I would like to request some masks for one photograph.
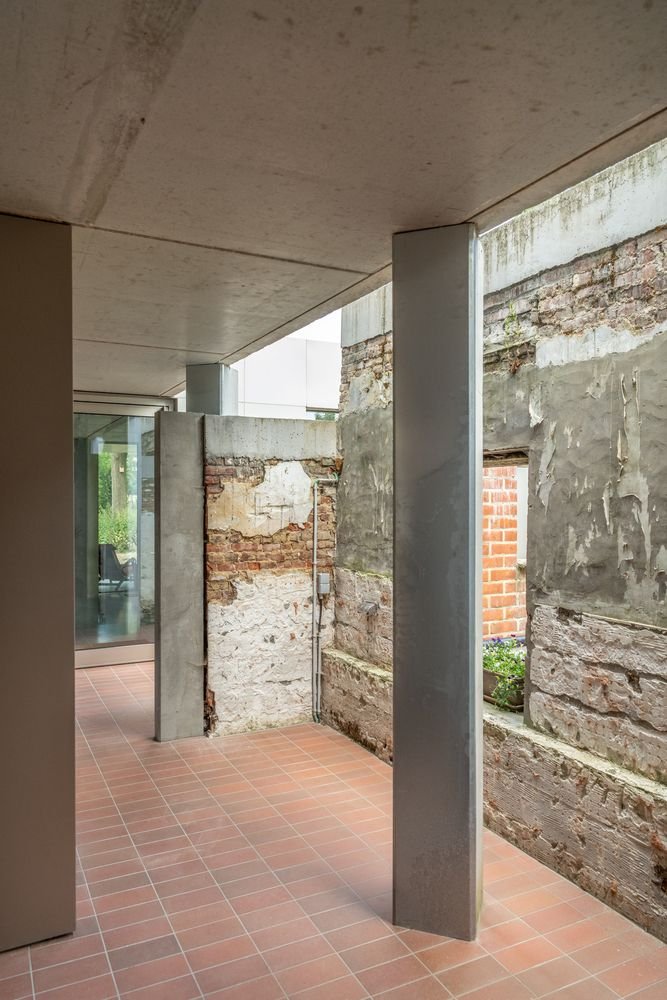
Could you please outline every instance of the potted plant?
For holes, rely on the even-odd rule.
[[[515,636],[504,638],[495,638],[485,642],[483,648],[483,691],[484,699],[506,710],[518,711],[523,710],[526,648],[524,640]]]

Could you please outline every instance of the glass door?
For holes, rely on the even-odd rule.
[[[154,496],[155,470],[155,406],[130,408],[135,412],[111,412],[112,406],[87,403],[82,406],[85,412],[74,412],[75,578],[75,610],[76,666],[87,666],[151,659],[153,655],[155,598]]]

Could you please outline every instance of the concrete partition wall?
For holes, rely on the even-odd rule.
[[[156,739],[162,741],[202,735],[204,730],[204,684],[205,662],[203,450],[203,415],[162,411],[156,415],[156,564],[155,568],[156,606],[155,721]]]
[[[0,495],[2,533],[0,750],[0,951],[74,931],[75,925],[73,519],[71,232],[68,227],[0,215],[0,326],[3,348],[2,486]]]
[[[482,783],[480,661],[481,617],[481,327],[481,295],[476,276],[477,244],[474,227],[463,225],[395,235],[393,247],[394,378],[394,923],[462,939],[474,939],[481,894]]]

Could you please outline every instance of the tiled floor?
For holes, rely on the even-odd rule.
[[[667,947],[494,835],[486,834],[486,903],[478,942],[464,943],[391,927],[389,922],[391,830],[390,768],[328,728],[308,725],[217,740],[200,739],[160,745],[152,741],[152,685],[150,665],[77,671],[78,737],[79,922],[76,936],[0,955],[0,1000],[28,997],[96,1000],[126,996],[134,1000],[188,1000],[199,997],[253,1000],[351,1000],[380,996],[387,1000],[442,1000],[451,996],[482,1000],[521,1000],[536,997],[589,1000],[631,996],[637,1000],[664,1000],[667,996]]]

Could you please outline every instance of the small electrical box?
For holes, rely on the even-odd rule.
[[[319,572],[316,577],[317,593],[320,597],[330,594],[330,574],[327,572]]]

